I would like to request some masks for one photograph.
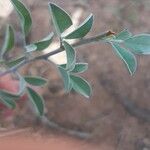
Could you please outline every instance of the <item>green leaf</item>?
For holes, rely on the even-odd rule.
[[[59,66],[66,70],[66,68],[67,64],[62,64]]]
[[[27,87],[27,92],[30,100],[33,104],[35,108],[37,115],[38,115],[42,116],[44,113],[44,101],[42,97],[36,92],[31,88],[29,87]]]
[[[74,69],[76,60],[76,53],[74,49],[70,44],[65,41],[63,41],[63,44],[66,52],[67,58],[67,64],[66,69],[70,70]]]
[[[72,32],[68,34],[68,35],[63,38],[67,39],[71,39],[82,38],[91,30],[93,23],[93,15],[92,14],[87,18],[86,19],[86,20],[76,29]]]
[[[74,73],[81,73],[85,72],[88,68],[88,64],[86,63],[76,63],[74,69],[69,72]],[[60,65],[63,69],[68,70],[66,68],[67,64],[62,64]]]
[[[132,50],[134,52],[138,54],[143,54],[147,55],[145,54],[150,54],[150,34],[139,34],[141,35],[137,35],[130,38],[124,41],[124,45],[128,48]]]
[[[50,34],[46,37],[43,39],[39,41],[34,43],[27,46],[26,47],[27,52],[40,51],[45,49],[51,44],[54,34],[55,33],[52,33]]]
[[[47,80],[45,78],[34,76],[25,76],[24,79],[26,82],[34,86],[41,86],[47,83]]]
[[[0,53],[2,58],[3,56],[3,55],[12,49],[14,45],[14,32],[12,26],[8,25],[7,25],[5,37],[5,41],[1,51]]]
[[[7,107],[11,109],[12,109],[16,108],[16,104],[14,100],[12,99],[10,99],[6,97],[4,97],[0,95],[0,99],[1,103],[2,103]]]
[[[40,50],[38,51],[46,49],[51,43],[53,39],[54,33],[52,33],[50,34],[46,37],[40,41],[39,41],[35,43],[34,43],[37,47],[37,49],[35,50]]]
[[[5,90],[0,90],[0,95],[3,97],[5,97],[9,99],[16,99],[17,100],[20,96],[17,94],[15,94],[11,92],[9,92]]]
[[[16,58],[14,60],[6,62],[5,65],[9,67],[10,68],[15,66],[21,63],[25,60],[25,56],[20,56],[22,57]]]
[[[12,3],[19,16],[21,22],[21,26],[24,34],[26,35],[24,36],[27,36],[31,29],[32,23],[32,21],[31,16],[29,11],[25,6],[23,3],[18,0],[11,0]]]
[[[116,39],[119,40],[125,40],[132,37],[132,33],[127,30],[129,29],[126,29],[122,31],[116,35]]]
[[[18,73],[17,74],[19,78],[19,90],[17,95],[19,96],[23,95],[26,88],[26,83],[23,77]]]
[[[87,81],[82,78],[78,76],[70,75],[71,82],[72,84],[72,88],[78,93],[88,98],[91,96],[92,92],[91,86],[90,85]]]
[[[113,43],[112,46],[117,54],[119,58],[120,57],[121,58],[127,67],[127,69],[128,69],[130,74],[133,75],[135,73],[137,66],[137,62],[135,56],[129,51],[119,46],[119,44],[117,44]]]
[[[76,63],[75,68],[70,72],[75,73],[81,73],[85,72],[88,68],[88,64],[86,63]]]
[[[14,100],[18,100],[23,93],[26,87],[26,84],[24,80],[21,75],[17,73],[17,74],[19,78],[19,91],[17,93],[13,93],[5,90],[0,90],[0,98],[3,98],[4,101],[6,98],[7,101],[12,100],[10,101]]]
[[[70,91],[70,78],[68,73],[65,69],[60,66],[58,66],[59,71],[64,83],[64,87],[66,92]]]
[[[52,20],[55,28],[58,35],[60,36],[61,32],[62,33],[68,28],[72,25],[72,21],[70,17],[64,10],[53,3],[49,3],[49,6],[52,17]]]
[[[11,109],[14,109],[16,106],[15,100],[18,100],[20,96],[19,94],[22,94],[19,92],[21,92],[21,88],[20,90],[17,94],[12,93],[5,90],[0,90],[0,101],[7,107]],[[21,83],[20,85],[22,86]]]
[[[11,92],[9,92],[5,90],[0,90],[0,98],[1,102],[9,108],[14,109],[16,106],[16,104],[14,100],[19,100],[20,96],[24,93],[26,86],[26,84],[24,80],[21,75],[17,74],[19,77],[19,91],[16,93],[15,94]]]
[[[37,46],[35,44],[31,44],[26,46],[25,45],[26,52],[29,53],[37,50]]]

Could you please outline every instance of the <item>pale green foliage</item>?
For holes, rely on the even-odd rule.
[[[27,63],[30,58],[32,58],[32,53],[36,53],[37,51],[41,51],[49,47],[53,40],[54,33],[48,33],[48,36],[36,42],[32,42],[27,45],[25,37],[29,34],[32,25],[32,21],[31,16],[29,11],[21,1],[17,0],[11,0],[12,3],[20,19],[22,34],[24,38],[24,45],[25,53],[22,55],[8,61],[5,59],[5,55],[13,48],[15,39],[14,38],[14,34],[12,26],[8,25],[6,29],[5,40],[0,52],[0,64],[4,66],[9,71],[14,73],[18,77],[19,83],[19,89],[17,93],[12,93],[4,90],[0,90],[0,101],[9,108],[13,109],[16,105],[16,100],[18,100],[22,95],[26,93],[35,108],[37,115],[44,116],[44,101],[42,97],[34,90],[30,87],[37,86],[42,86],[46,84],[47,80],[41,77],[28,75],[24,76],[20,75],[17,71],[17,67],[21,64],[21,66]],[[90,85],[80,74],[84,72],[88,69],[88,64],[81,62],[77,62],[76,57],[76,51],[74,47],[75,44],[71,45],[69,42],[70,39],[77,39],[79,40],[78,44],[81,45],[82,41],[83,40],[83,44],[85,44],[85,40],[90,41],[86,39],[82,39],[84,38],[91,29],[93,24],[93,14],[89,15],[75,30],[66,35],[62,33],[73,25],[71,17],[60,7],[53,3],[49,3],[49,10],[54,27],[57,36],[60,40],[60,48],[52,52],[52,55],[62,51],[59,50],[65,50],[67,58],[67,63],[60,65],[56,65],[60,74],[61,78],[63,79],[65,91],[69,92],[73,90],[87,98],[91,97],[92,89]],[[103,42],[110,43],[118,57],[123,61],[130,74],[132,75],[136,72],[137,64],[136,58],[133,54],[150,54],[150,34],[142,34],[134,36],[126,29],[117,34],[106,34],[105,37],[100,38],[100,39],[96,37],[96,41],[102,40]],[[40,58],[47,59],[50,55],[41,55]],[[93,52],[92,48],[90,52]],[[49,56],[47,57],[41,57],[43,56]]]
[[[31,102],[32,102],[35,108],[37,114],[41,116],[44,114],[44,101],[42,97],[36,92],[31,88],[29,87],[27,87],[27,93]]]
[[[74,49],[70,44],[65,41],[63,41],[63,44],[66,52],[67,58],[67,62],[66,69],[71,70],[73,70],[75,66],[76,60],[76,53]]]
[[[134,52],[138,54],[143,54],[147,55],[145,54],[150,54],[150,35],[148,34],[141,34],[139,35],[138,35],[131,37],[128,39],[124,41],[124,45],[128,48]]]
[[[132,33],[131,33],[126,29],[122,31],[118,34],[117,34],[115,38],[118,40],[125,40],[131,37],[132,35]]]
[[[63,9],[52,3],[49,4],[50,11],[50,15],[51,13],[53,23],[57,33],[59,35],[62,33],[68,28],[72,25],[72,21],[70,17]]]
[[[19,64],[25,60],[25,56],[22,56],[18,58],[14,58],[14,59],[7,62],[4,62],[7,67],[11,68]]]
[[[33,85],[34,86],[41,86],[46,84],[47,82],[47,80],[41,77],[33,76],[24,76],[24,80],[29,84]]]
[[[14,102],[20,98],[20,97],[24,92],[26,85],[24,80],[20,74],[17,74],[18,77],[20,82],[18,83],[20,83],[19,86],[19,91],[16,93],[12,93],[5,90],[0,90],[0,100],[3,104],[9,108],[14,109],[16,105],[16,102]]]
[[[5,42],[4,43],[1,51],[0,54],[1,59],[3,59],[3,55],[8,52],[13,48],[14,44],[14,32],[12,26],[8,25],[7,26],[5,37]]]
[[[93,15],[92,14],[87,18],[86,19],[79,27],[76,28],[78,29],[76,29],[70,33],[66,36],[63,38],[68,39],[72,39],[81,38],[85,36],[91,29],[93,24]]]
[[[16,102],[11,98],[9,98],[5,96],[0,94],[0,102],[2,103],[7,107],[11,109],[14,109],[16,106]]]
[[[64,82],[64,87],[66,92],[68,92],[70,89],[70,79],[69,74],[65,69],[60,66],[58,68],[61,76]]]
[[[86,63],[76,63],[75,67],[74,68],[71,72],[74,73],[81,73],[85,72],[88,68],[88,64]]]
[[[115,43],[111,45],[113,46],[113,47],[118,56],[121,58],[126,65],[131,75],[133,75],[136,70],[137,66],[137,62],[135,56],[129,51],[119,46],[119,45]]]
[[[80,77],[79,76],[71,75],[70,77],[71,79],[72,87],[75,91],[88,98],[91,96],[92,92],[91,86],[90,85],[87,81]]]
[[[44,50],[44,49],[48,48],[48,47],[51,43],[53,39],[54,34],[52,33],[51,32],[48,36],[43,39],[39,41],[26,46],[25,49],[26,47],[27,52],[40,51]]]
[[[22,30],[25,35],[26,36],[27,36],[31,29],[32,23],[32,21],[30,13],[23,3],[21,1],[17,0],[11,0],[11,1],[13,5],[16,10],[16,11],[18,14],[20,19]]]

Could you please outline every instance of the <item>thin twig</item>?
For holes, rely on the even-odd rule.
[[[64,49],[62,46],[60,48],[53,50],[53,51],[43,55],[37,56],[33,58],[26,60],[25,60],[16,66],[5,71],[0,73],[0,77],[1,77],[5,75],[10,73],[15,72],[23,66],[34,61],[43,59],[47,60],[46,59],[49,57],[59,53],[65,50]],[[104,38],[113,34],[115,33],[111,31],[108,31],[103,33],[99,35],[98,35],[88,38],[82,39],[77,42],[71,45],[74,47],[77,47],[88,44],[95,42],[97,42],[104,39]]]
[[[69,129],[65,128],[54,122],[49,120],[46,116],[44,116],[40,119],[43,125],[44,124],[45,125],[49,128],[54,129],[63,133],[73,136],[83,139],[87,139],[91,138],[92,134],[91,136],[91,133],[79,131],[71,129]]]

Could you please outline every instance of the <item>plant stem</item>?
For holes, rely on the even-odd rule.
[[[53,50],[53,51],[43,55],[37,56],[33,58],[26,60],[25,60],[19,64],[14,67],[11,68],[5,71],[0,73],[0,77],[4,76],[5,75],[16,71],[20,68],[26,64],[30,63],[37,60],[45,59],[45,60],[49,57],[59,53],[65,50],[64,49],[62,46],[60,48]],[[71,45],[74,47],[77,47],[88,44],[96,42],[100,42],[98,41],[102,40],[107,37],[114,34],[114,32],[110,31],[106,31],[108,32],[105,32],[101,34],[94,36],[93,36],[89,38],[82,39],[77,42]]]
[[[88,38],[83,39],[71,45],[74,47],[78,47],[84,45],[90,44],[95,42],[99,42],[99,41],[104,39],[104,38],[113,34],[114,34],[114,32],[108,31],[103,33],[99,35],[98,35]],[[59,53],[65,50],[63,49],[65,48],[61,47],[57,49],[56,49],[53,51],[44,55],[38,56],[32,59],[31,61],[34,61],[36,58],[36,60],[43,59],[47,59],[49,57]]]

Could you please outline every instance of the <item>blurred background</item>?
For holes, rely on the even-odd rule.
[[[92,136],[91,140],[95,142],[104,143],[117,150],[150,150],[150,110],[146,111],[150,108],[150,73],[149,69],[150,63],[150,56],[137,56],[138,62],[138,68],[136,73],[132,78],[128,73],[123,63],[117,58],[112,49],[111,46],[104,43],[97,43],[89,45],[85,45],[77,49],[77,60],[89,63],[89,70],[85,73],[83,75],[91,84],[93,88],[93,94],[90,99],[86,99],[76,93],[72,92],[68,94],[64,93],[63,83],[59,76],[55,66],[51,65],[47,66],[45,62],[39,61],[25,66],[21,71],[22,74],[35,75],[41,75],[49,80],[47,87],[42,89],[42,92],[46,102],[46,110],[47,116],[51,121],[55,122],[64,128],[84,132],[88,132]],[[126,28],[134,34],[145,33],[150,33],[150,0],[66,0],[50,0],[65,9],[73,18],[74,23],[76,26],[86,18],[90,13],[94,14],[95,21],[92,29],[88,36],[95,35],[108,30],[118,32]],[[48,0],[23,0],[30,10],[33,20],[33,24],[32,31],[28,37],[28,42],[36,41],[41,39],[46,36],[49,32],[53,31],[52,23],[48,9]],[[15,27],[16,35],[16,45],[15,50],[11,55],[11,57],[21,54],[22,41],[19,22],[17,17],[9,1],[10,0],[0,0],[0,44],[3,42],[6,23],[11,23]],[[38,122],[27,103],[26,106],[22,106],[16,110],[13,118],[6,120],[1,119],[3,126],[11,126],[21,128],[31,126],[35,127]],[[56,63],[65,63],[65,54],[62,53],[50,58],[50,60]],[[50,47],[44,51],[45,54],[58,46],[57,38]]]

